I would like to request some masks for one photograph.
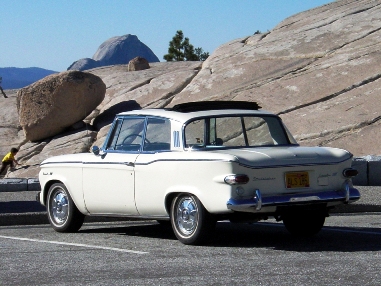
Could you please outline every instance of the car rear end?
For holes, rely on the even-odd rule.
[[[338,205],[354,202],[360,198],[358,190],[353,187],[351,177],[357,175],[357,171],[351,168],[352,156],[349,152],[340,149],[315,147],[293,147],[289,148],[281,148],[277,150],[264,148],[256,150],[231,150],[239,159],[235,173],[241,176],[241,182],[233,183],[234,187],[231,198],[227,203],[228,209],[238,212],[265,213],[275,214],[296,206],[302,206],[314,208],[318,206],[328,209]],[[246,180],[242,178],[246,176]]]

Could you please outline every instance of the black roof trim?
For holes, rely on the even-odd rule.
[[[211,110],[237,109],[250,110],[257,110],[261,108],[256,102],[240,101],[202,101],[198,102],[190,102],[186,103],[178,104],[169,109],[169,110],[187,113],[188,112],[200,111]]]

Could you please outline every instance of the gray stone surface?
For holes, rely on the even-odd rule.
[[[77,70],[82,71],[99,67],[100,65],[100,63],[90,58],[83,58],[76,61],[70,66],[69,66],[68,70]]]
[[[128,35],[113,37],[102,43],[96,52],[93,56],[92,59],[88,58],[81,59],[73,63],[67,70],[85,70],[98,67],[124,64],[128,64],[130,60],[136,57],[141,57],[145,58],[149,62],[158,62],[160,61],[150,48],[140,41],[137,36],[129,34]]]

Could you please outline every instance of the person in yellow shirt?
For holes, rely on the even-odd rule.
[[[15,159],[15,155],[17,154],[18,150],[17,148],[11,148],[11,151],[5,155],[3,159],[2,160],[2,164],[0,172],[1,175],[3,172],[7,167],[9,165],[13,168],[20,163]]]

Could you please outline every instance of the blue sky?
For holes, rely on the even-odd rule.
[[[169,42],[178,30],[182,30],[184,34],[195,47],[201,47],[210,54],[219,46],[231,40],[251,35],[257,30],[264,32],[273,28],[280,22],[291,15],[332,2],[332,0],[178,0],[41,0],[0,0],[0,67],[37,67],[57,71],[63,71],[75,61],[81,58],[92,57],[100,45],[106,40],[112,37],[128,34],[135,35],[154,52],[159,59],[164,62],[163,55],[167,53]]]

